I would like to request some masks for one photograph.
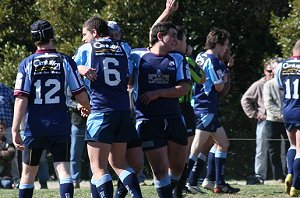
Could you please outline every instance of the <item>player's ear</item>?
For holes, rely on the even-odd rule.
[[[93,29],[91,32],[94,38],[98,38],[99,36],[99,35],[96,29]]]
[[[158,32],[157,35],[157,37],[159,41],[163,40],[163,33],[162,32]]]

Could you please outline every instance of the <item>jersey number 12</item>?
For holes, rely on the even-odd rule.
[[[44,104],[56,104],[60,102],[60,100],[59,96],[57,96],[53,97],[53,95],[57,93],[61,88],[61,86],[60,82],[56,79],[48,79],[45,83],[44,85],[45,87],[49,87],[54,85],[54,87],[48,91],[45,95],[45,100]],[[34,84],[36,91],[36,96],[34,100],[34,104],[43,104],[43,100],[41,96],[41,91],[43,87],[41,83],[41,80],[37,80]]]

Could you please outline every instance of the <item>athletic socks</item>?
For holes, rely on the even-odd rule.
[[[158,180],[154,179],[154,185],[155,187],[159,198],[172,198],[172,188],[170,178],[169,176],[165,176],[167,177]]]
[[[214,181],[216,180],[215,175],[216,175],[215,170],[216,170],[215,167],[215,157],[216,147],[212,147],[208,155],[207,166],[207,171],[206,178],[210,181]]]
[[[109,174],[105,174],[100,177],[101,178],[95,181],[95,182],[99,197],[113,197],[113,188],[112,179],[110,175]]]
[[[187,172],[187,168],[188,164],[186,162],[184,169],[180,178],[178,182],[173,191],[173,197],[181,197],[182,195],[183,190],[186,184],[186,181],[188,176]]]
[[[193,168],[190,173],[188,183],[192,186],[197,186],[198,184],[198,180],[204,165],[205,165],[205,164],[207,157],[207,156],[201,153],[198,155],[197,162],[193,167]]]
[[[91,194],[91,198],[100,198],[100,197],[97,190],[96,184],[96,180],[95,180],[92,178],[90,182],[90,188]]]
[[[17,197],[22,198],[32,198],[33,194],[34,186],[34,184],[20,184],[19,187],[19,196]]]
[[[117,186],[114,196],[114,198],[122,198],[126,197],[126,196],[128,192],[128,191],[120,179],[119,178],[117,182]]]
[[[296,155],[295,160],[294,158],[293,169],[293,184],[292,186],[296,188],[298,190],[300,190],[300,155]]]
[[[129,169],[124,170],[120,173],[119,177],[122,182],[127,189],[129,193],[130,193],[132,197],[137,198],[142,197],[141,190],[139,184],[138,179],[133,169],[131,168],[127,168]]]
[[[219,186],[225,184],[224,177],[225,163],[227,156],[227,152],[224,152],[216,151],[215,156],[216,175],[216,185]]]
[[[196,156],[192,154],[190,154],[187,168],[187,172],[188,176],[189,176],[197,160],[197,156]]]
[[[72,182],[72,178],[71,177],[67,177],[59,180],[60,186],[60,194],[61,198],[73,198],[74,191],[74,187]]]
[[[296,148],[294,147],[290,147],[287,152],[286,157],[288,172],[288,174],[292,174],[293,176],[293,163],[295,158],[296,152]]]

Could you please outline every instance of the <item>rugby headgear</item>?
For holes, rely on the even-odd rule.
[[[41,41],[48,41],[54,37],[53,29],[51,25],[48,21],[44,20],[39,20],[35,22],[30,26],[31,30],[31,35],[34,42]]]
[[[109,29],[110,32],[120,32],[121,30],[117,22],[113,21],[107,21],[107,22]]]

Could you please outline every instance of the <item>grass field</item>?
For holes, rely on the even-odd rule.
[[[247,198],[252,197],[267,197],[265,198],[274,197],[290,197],[284,193],[284,184],[278,184],[274,182],[269,182],[264,185],[244,185],[245,182],[241,181],[237,182],[230,182],[233,186],[241,189],[240,193],[233,195],[221,194],[213,194],[212,192],[205,190],[205,194],[192,195],[190,194],[185,194],[184,197],[189,198],[198,198],[223,197],[227,198],[232,197],[236,197],[240,198],[243,197]],[[35,189],[33,198],[59,198],[59,191],[56,187],[56,189],[51,189],[45,190]],[[143,186],[141,187],[144,198],[153,198],[157,197],[156,190],[155,192],[154,186],[149,185],[147,186]],[[90,193],[89,188],[85,185],[79,189],[75,189],[74,197],[81,198],[90,198]],[[15,190],[6,190],[0,189],[0,198],[18,198],[18,190],[14,189]],[[151,182],[146,182],[149,183]]]

